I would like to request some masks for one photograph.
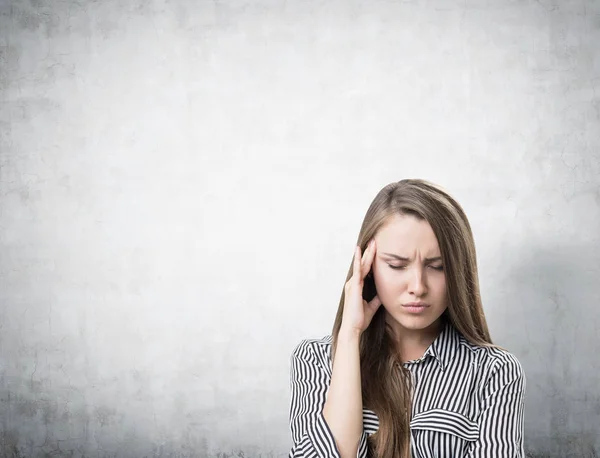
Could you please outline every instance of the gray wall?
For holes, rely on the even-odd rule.
[[[526,424],[527,447],[533,457],[591,457],[600,454],[600,247],[600,2],[593,0],[252,1],[128,0],[0,1],[0,448],[2,456],[105,457],[283,457],[288,451],[289,355],[300,339],[329,333],[364,211],[382,185],[407,177],[423,177],[445,186],[464,205],[475,232],[485,310],[496,342],[512,351],[523,363],[528,377]]]

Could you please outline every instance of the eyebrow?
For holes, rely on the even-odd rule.
[[[396,259],[400,261],[409,261],[409,258],[390,253],[383,253],[381,254],[386,255]],[[426,262],[431,262],[441,260],[443,259],[439,256],[436,257],[426,258],[425,259]]]

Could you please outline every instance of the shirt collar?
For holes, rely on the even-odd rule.
[[[445,320],[444,327],[442,331],[434,341],[428,348],[424,354],[424,357],[428,355],[432,356],[438,363],[442,371],[444,370],[453,359],[457,353],[460,342],[460,335],[453,325],[449,321]]]

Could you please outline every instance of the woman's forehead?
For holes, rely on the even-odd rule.
[[[410,259],[416,256],[430,258],[435,258],[440,256],[439,244],[431,227],[426,220],[421,220],[411,216],[398,216],[390,219],[375,235],[377,246],[377,253],[386,254],[389,256],[406,258]]]

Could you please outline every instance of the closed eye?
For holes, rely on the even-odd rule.
[[[405,268],[407,266],[395,266],[388,264],[389,267],[395,270],[401,270]],[[428,266],[438,271],[443,271],[443,266]]]

